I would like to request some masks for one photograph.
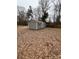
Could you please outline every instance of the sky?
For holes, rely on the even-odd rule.
[[[39,0],[17,0],[17,5],[20,6],[25,7],[26,11],[28,9],[31,4],[32,8],[37,8],[39,4]],[[49,15],[49,17],[52,17],[54,13],[51,7],[48,11]],[[51,5],[52,7],[54,6],[52,5]],[[55,1],[56,1],[57,0],[55,0]],[[51,4],[52,4],[52,3],[51,2]]]
[[[27,10],[30,4],[33,8],[36,8],[38,5],[39,0],[17,0],[17,4],[18,6],[22,6],[26,8]]]
[[[25,7],[26,11],[29,7],[30,4],[32,6],[32,8],[36,8],[38,5],[39,4],[39,0],[17,0],[17,4],[18,6],[22,6]],[[49,10],[49,13],[52,13],[50,11],[52,10]]]

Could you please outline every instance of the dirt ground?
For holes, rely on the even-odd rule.
[[[31,30],[26,26],[18,26],[17,29],[17,59],[61,59],[61,29],[59,28],[47,28],[39,30]]]

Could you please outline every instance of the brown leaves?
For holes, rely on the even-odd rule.
[[[61,48],[60,45],[61,42],[60,37],[60,29],[48,28],[40,30],[34,31],[36,30],[29,30],[28,28],[24,27],[19,27],[17,31],[18,33],[17,32],[18,37],[17,42],[17,52],[18,50],[17,55],[17,59],[60,59],[61,54],[60,56],[61,49],[60,51]],[[60,40],[55,39],[57,38]]]

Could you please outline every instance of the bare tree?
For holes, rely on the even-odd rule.
[[[42,16],[42,21],[45,22],[47,22],[45,20],[48,16],[48,12],[47,11],[49,10],[50,6],[50,0],[40,0],[39,3],[42,10],[43,15]]]
[[[42,15],[42,11],[39,5],[38,7],[33,9],[33,14],[35,19],[40,20],[41,20]]]
[[[17,6],[17,14],[18,12],[17,17],[17,23],[20,25],[26,25],[27,24],[26,21],[25,8],[20,6]]]
[[[40,6],[37,8],[38,20],[41,20],[42,14],[42,12]]]
[[[61,22],[60,23],[61,15],[61,0],[52,0],[52,1],[54,5],[54,18],[56,21],[56,23],[60,24]]]
[[[37,8],[34,8],[33,11],[33,17],[35,21],[37,18],[37,14],[38,16],[37,12]]]

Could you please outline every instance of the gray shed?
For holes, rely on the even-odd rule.
[[[43,21],[32,20],[28,22],[28,25],[30,29],[41,29],[46,27],[46,23],[42,22]]]

